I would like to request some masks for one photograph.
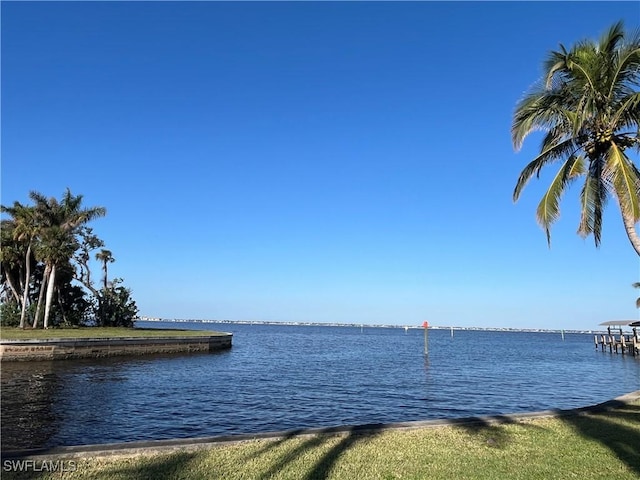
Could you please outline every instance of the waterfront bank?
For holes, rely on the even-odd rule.
[[[41,480],[57,479],[63,470],[75,479],[117,478],[123,480],[146,478],[172,478],[185,480],[267,478],[275,480],[296,479],[348,479],[377,480],[383,478],[484,479],[499,478],[540,479],[581,478],[586,479],[613,478],[624,480],[636,479],[640,473],[640,454],[636,447],[640,438],[640,404],[635,393],[615,401],[576,411],[530,417],[510,416],[474,419],[470,422],[452,421],[445,425],[432,425],[411,429],[380,429],[361,431],[355,429],[307,435],[305,431],[289,432],[283,436],[245,441],[231,444],[201,444],[163,445],[170,448],[109,451],[107,446],[92,450],[53,449],[38,455],[8,458],[3,463],[3,479],[18,480],[32,478],[35,470]]]
[[[43,361],[88,358],[99,358],[132,355],[209,352],[231,348],[232,342],[232,334],[225,334],[194,336],[173,336],[146,338],[138,337],[96,338],[61,338],[18,340],[0,340],[0,362],[29,361]]]

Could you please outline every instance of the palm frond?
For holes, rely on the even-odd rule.
[[[615,113],[611,120],[611,124],[618,130],[622,128],[637,127],[640,123],[640,92],[632,92],[615,105]],[[639,73],[640,71],[640,65],[639,68]]]
[[[579,227],[577,233],[583,238],[593,233],[596,247],[600,246],[602,223],[602,212],[606,203],[607,195],[607,188],[596,168],[592,164],[589,169],[580,197],[581,205],[581,217]]]
[[[544,87],[548,90],[552,88],[552,84],[564,75],[567,63],[567,52],[564,46],[560,44],[561,52],[551,51],[543,65],[543,69],[546,73],[544,83]]]
[[[616,52],[614,57],[614,66],[612,71],[610,88],[608,94],[608,98],[612,99],[624,92],[630,86],[636,86],[640,84],[640,34],[635,35]]]
[[[537,218],[538,222],[545,231],[547,237],[547,241],[550,247],[550,227],[559,217],[560,212],[559,203],[562,195],[568,185],[574,180],[585,172],[584,161],[583,157],[572,156],[567,159],[554,178],[550,186],[539,204],[537,211]]]
[[[613,69],[612,77],[609,93],[609,98],[614,98],[614,94],[621,89],[631,86],[637,86],[640,82],[640,73],[638,69],[640,62],[640,42],[632,46],[629,46],[623,51],[618,54],[616,58],[616,63]]]
[[[544,118],[545,110],[541,105],[545,92],[534,91],[527,94],[523,99],[519,101],[516,107],[512,124],[511,131],[512,142],[515,150],[519,150],[524,140],[531,132],[539,130],[546,130],[548,125],[551,123],[549,118]]]
[[[566,64],[567,74],[570,79],[570,82],[574,84],[573,88],[577,91],[582,90],[586,92],[591,91],[596,91],[596,80],[592,66],[592,60],[595,55],[595,49],[592,42],[587,41],[583,41],[576,44],[568,54]]]
[[[603,34],[599,41],[598,46],[598,50],[605,55],[612,55],[616,50],[619,44],[624,38],[624,21],[618,21],[610,27],[608,31]]]
[[[575,142],[573,135],[568,135],[563,126],[559,126],[552,129],[546,134],[541,143],[540,150],[544,154],[548,151],[548,155],[553,157],[553,159],[567,158],[576,151],[578,147]]]
[[[538,175],[544,166],[566,156],[568,152],[574,151],[574,146],[573,141],[570,139],[559,144],[551,146],[536,157],[523,169],[519,177],[513,192],[513,202],[517,201],[522,191],[533,175]]]
[[[547,92],[533,91],[528,94],[517,104],[511,129],[512,142],[516,150],[520,149],[525,138],[531,133],[535,131],[548,131],[559,126],[567,127],[573,124],[573,118],[567,115],[571,110],[571,106],[566,104],[567,97],[555,92]],[[568,128],[569,133],[572,130]]]
[[[640,218],[640,174],[631,161],[617,145],[613,143],[608,153],[602,175],[609,189],[617,198],[621,209],[623,213],[630,216],[636,223]]]

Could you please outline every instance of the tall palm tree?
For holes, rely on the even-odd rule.
[[[12,218],[13,227],[12,230],[12,236],[15,241],[26,245],[24,265],[24,280],[22,284],[21,317],[19,327],[24,328],[25,324],[30,285],[31,273],[32,248],[34,240],[38,232],[38,225],[34,207],[26,206],[15,200],[13,207],[0,206],[1,211],[9,214]]]
[[[116,261],[113,256],[111,251],[107,249],[102,249],[95,255],[95,259],[102,262],[103,280],[103,287],[106,293],[108,285],[108,263],[112,263]]]
[[[106,208],[100,207],[82,208],[82,195],[73,196],[68,188],[59,203],[54,197],[48,198],[37,192],[31,192],[30,196],[33,201],[42,226],[39,253],[45,264],[46,294],[43,326],[48,329],[48,321],[50,314],[54,291],[56,287],[55,281],[57,268],[64,262],[69,261],[77,245],[76,235],[81,227],[92,220],[106,215]],[[38,313],[33,324],[37,325]],[[45,278],[41,290],[45,289]]]
[[[16,241],[14,233],[15,225],[14,220],[2,219],[0,223],[0,274],[2,282],[2,294],[5,295],[7,290],[11,293],[10,297],[20,306],[23,298],[20,293],[20,278],[22,278],[24,255],[24,247],[20,242]]]
[[[603,209],[608,197],[614,197],[620,208],[626,233],[635,251],[640,255],[640,241],[634,225],[640,218],[640,172],[625,152],[630,148],[639,149],[640,97],[637,88],[640,83],[640,33],[625,34],[622,22],[617,22],[598,41],[586,40],[578,42],[568,51],[560,44],[560,51],[551,51],[544,64],[544,79],[533,87],[516,106],[511,132],[514,147],[519,151],[525,138],[534,131],[545,131],[540,153],[522,170],[513,193],[513,200],[517,201],[523,189],[533,175],[539,176],[541,169],[548,164],[559,161],[563,162],[538,206],[537,219],[545,231],[550,245],[550,226],[559,218],[559,201],[566,188],[579,177],[585,179],[580,193],[581,215],[578,232],[583,237],[593,234],[596,247],[600,246]]]

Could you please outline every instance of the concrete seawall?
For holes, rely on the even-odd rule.
[[[226,445],[258,440],[271,440],[275,441],[300,437],[312,437],[324,435],[369,435],[388,430],[407,430],[437,428],[450,425],[461,426],[479,425],[484,427],[493,425],[510,424],[537,418],[582,416],[594,413],[602,413],[629,405],[640,399],[640,391],[635,391],[599,404],[565,410],[557,409],[523,413],[487,416],[388,423],[290,430],[284,431],[244,434],[236,434],[208,437],[134,441],[121,443],[67,446],[9,451],[2,452],[4,458],[58,459],[103,457],[123,455],[133,455],[154,453],[191,452]]]
[[[25,340],[0,340],[0,362],[14,361],[55,360],[86,358],[97,358],[128,355],[143,355],[147,354],[211,352],[231,348],[232,344],[232,333],[213,336],[155,337],[151,338],[129,337],[107,338],[72,338]]]

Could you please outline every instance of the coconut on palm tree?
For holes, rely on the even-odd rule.
[[[545,132],[540,152],[522,171],[513,193],[513,200],[517,201],[529,180],[550,163],[561,162],[560,167],[537,208],[537,220],[544,229],[550,244],[550,227],[559,217],[559,201],[566,188],[578,178],[583,181],[580,197],[581,215],[578,232],[583,237],[593,234],[596,247],[600,246],[603,210],[608,198],[613,197],[619,206],[627,235],[635,251],[640,255],[640,241],[635,225],[640,219],[640,172],[626,153],[631,149],[639,150],[640,102],[640,33],[626,34],[621,21],[612,26],[599,41],[586,40],[578,42],[569,50],[560,44],[560,51],[552,51],[545,62],[543,79],[531,89],[516,106],[511,132],[514,147],[519,151],[525,138],[533,132],[541,130]]]

